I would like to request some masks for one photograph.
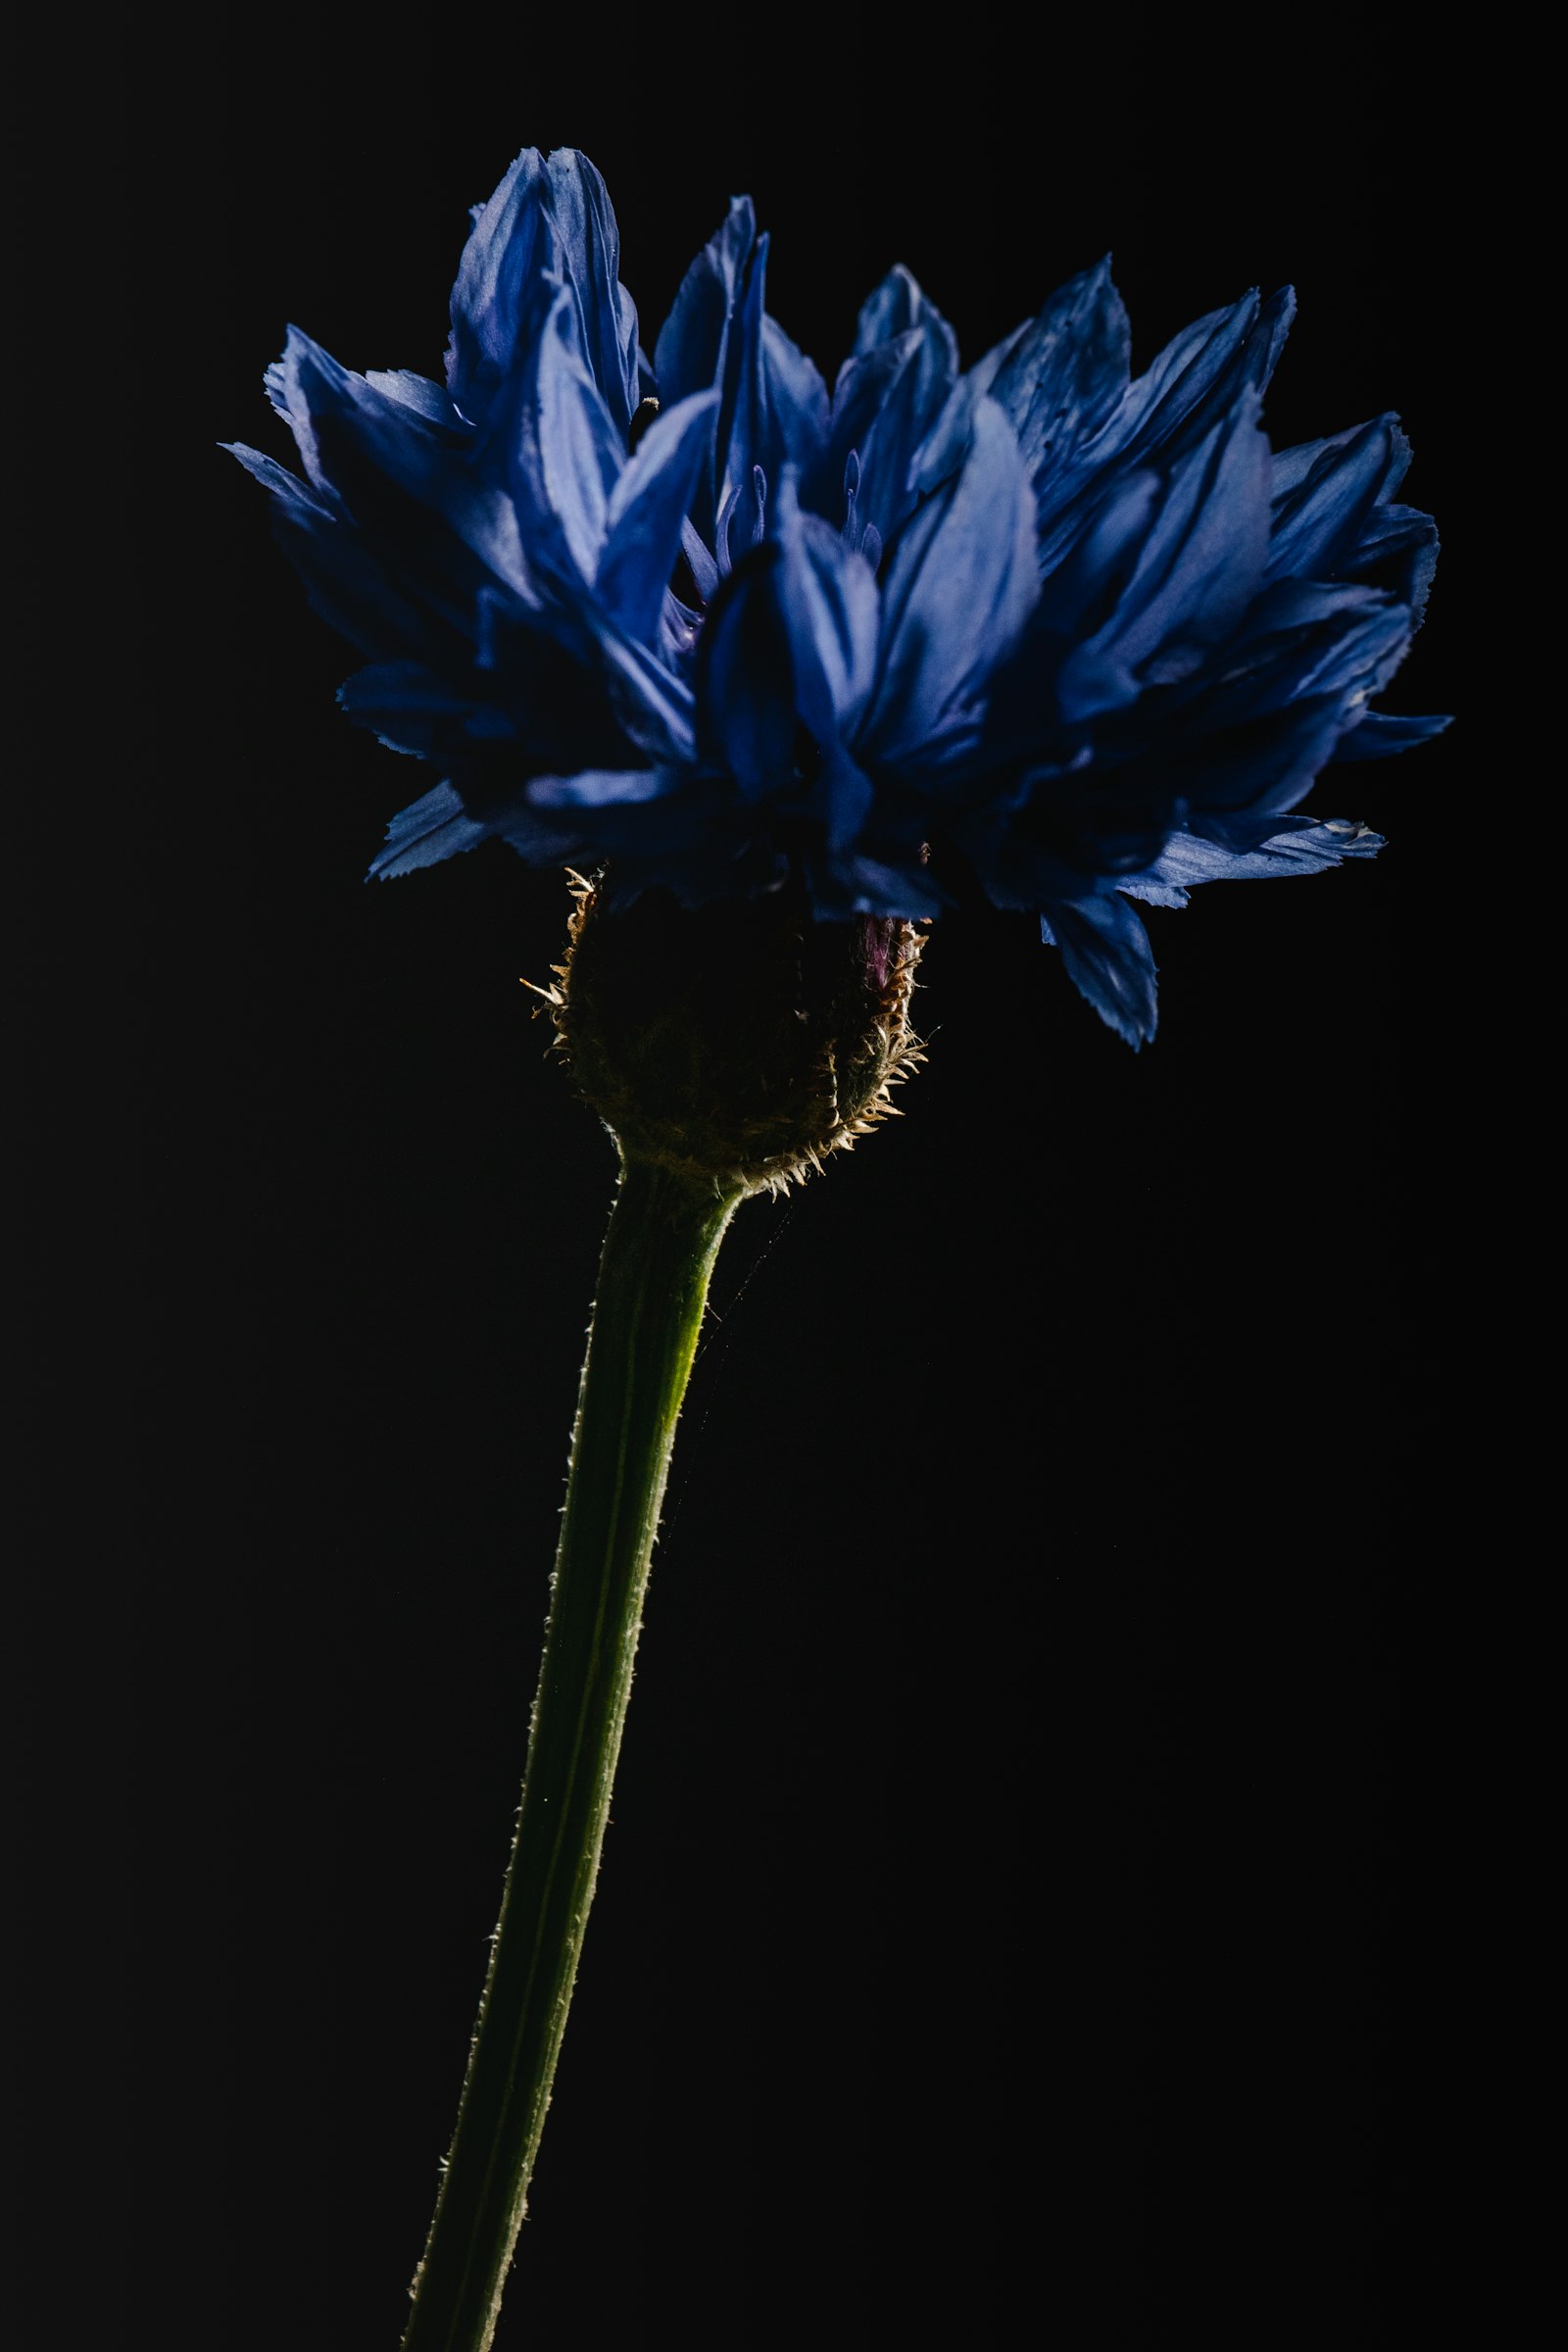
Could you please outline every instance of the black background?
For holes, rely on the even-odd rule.
[[[749,1205],[728,1244],[683,1431],[602,1882],[533,2204],[498,2345],[1390,2344],[1456,2282],[1440,2214],[1459,2061],[1432,2057],[1453,1983],[1446,1874],[1466,1838],[1464,1726],[1432,1693],[1466,1608],[1431,1549],[1447,1315],[1433,1308],[1431,1218],[1473,1035],[1436,911],[1473,764],[1462,367],[1453,290],[1469,220],[1464,178],[1433,150],[1459,80],[1402,46],[1389,10],[1272,31],[1228,13],[1102,12],[1072,28],[995,8],[737,15],[582,7],[555,16],[216,19],[200,45],[122,25],[77,59],[73,135],[30,213],[52,300],[30,349],[50,392],[19,452],[38,514],[28,654],[44,772],[19,789],[33,873],[14,911],[24,945],[39,1530],[26,1568],[52,1630],[24,1754],[43,1863],[37,2046],[59,2031],[84,2088],[38,2127],[42,2174],[95,2213],[80,2260],[110,2306],[85,2342],[364,2352],[394,2346],[451,2120],[515,1799],[582,1335],[613,1155],[552,1063],[521,988],[559,954],[564,889],[497,847],[390,888],[361,887],[387,816],[430,780],[338,717],[331,693],[354,661],[311,615],[222,438],[286,454],[259,385],[293,318],[349,366],[438,368],[465,217],[522,145],[580,144],[607,173],[649,347],[688,260],[743,188],[773,234],[769,305],[831,376],[864,292],[903,259],[977,354],[1109,246],[1143,364],[1181,323],[1252,284],[1295,278],[1302,304],[1266,419],[1284,443],[1400,408],[1447,545],[1428,625],[1387,706],[1461,710],[1439,745],[1326,784],[1312,805],[1391,834],[1377,862],[1152,912],[1163,1026],[1138,1057],[1101,1026],[1022,921],[944,921],[916,1006],[931,1055],[897,1123],[784,1205]],[[64,508],[45,460],[67,435],[87,496]]]

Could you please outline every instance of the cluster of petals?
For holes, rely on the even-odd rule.
[[[351,373],[296,329],[267,383],[298,445],[301,474],[242,447],[316,607],[368,660],[341,691],[349,716],[439,768],[441,780],[396,818],[372,873],[398,876],[498,836],[531,860],[601,865],[621,897],[662,885],[687,906],[802,882],[817,916],[929,916],[964,900],[1034,913],[1087,999],[1135,1046],[1154,1031],[1154,964],[1135,902],[1180,906],[1197,882],[1310,873],[1381,846],[1364,827],[1300,808],[1324,768],[1403,749],[1444,724],[1374,710],[1419,620],[1437,550],[1431,518],[1395,501],[1409,452],[1393,416],[1275,453],[1260,426],[1261,400],[1291,317],[1291,294],[1245,298],[1195,322],[1134,378],[1126,317],[1105,263],[1085,271],[965,373],[949,324],[902,267],[870,295],[833,390],[765,310],[767,240],[742,198],[688,272],[649,360],[619,272],[618,231],[600,174],[575,151],[526,151],[475,215],[453,292],[445,383],[405,371]]]

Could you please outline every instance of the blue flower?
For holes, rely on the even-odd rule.
[[[442,780],[394,819],[373,874],[398,876],[497,836],[533,860],[609,863],[609,888],[622,900],[662,884],[687,906],[804,880],[816,914],[926,917],[966,897],[1035,913],[1089,1002],[1135,1046],[1154,1032],[1154,964],[1134,902],[1182,906],[1197,882],[1313,872],[1382,846],[1359,824],[1306,814],[1300,803],[1324,767],[1405,749],[1446,723],[1373,709],[1419,623],[1437,549],[1430,518],[1395,501],[1409,454],[1394,417],[1275,454],[1260,427],[1261,400],[1291,318],[1291,295],[1248,296],[1193,324],[1134,379],[1126,317],[1103,262],[1056,292],[1035,318],[962,373],[952,328],[902,268],[871,294],[833,390],[765,310],[767,240],[742,198],[688,272],[649,362],[618,269],[618,234],[603,181],[584,157],[522,154],[474,219],[454,290],[445,384],[403,371],[351,374],[296,329],[267,383],[299,447],[300,475],[244,447],[315,607],[368,658],[340,695],[346,711],[394,748],[438,763]]]

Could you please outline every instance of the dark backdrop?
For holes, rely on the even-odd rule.
[[[1453,86],[1375,10],[1285,33],[1226,10],[1030,19],[974,1],[958,10],[670,11],[230,18],[177,42],[123,24],[73,61],[83,103],[28,216],[52,300],[33,351],[59,401],[25,425],[19,461],[39,497],[30,662],[51,791],[18,790],[35,864],[15,912],[28,946],[34,1433],[44,1508],[27,1569],[56,1632],[25,1754],[45,1860],[39,2044],[60,2025],[87,2088],[39,2132],[45,2175],[96,2210],[80,2259],[112,2307],[86,2343],[391,2352],[451,2122],[518,1783],[579,1353],[613,1156],[550,1061],[520,987],[559,954],[565,892],[498,847],[390,888],[361,886],[386,818],[422,781],[333,710],[351,657],[311,615],[222,438],[284,452],[259,385],[292,317],[349,365],[438,368],[464,217],[523,144],[580,144],[607,173],[649,346],[688,260],[743,189],[772,232],[771,306],[831,374],[865,290],[906,260],[977,354],[1109,246],[1144,362],[1191,316],[1294,276],[1302,308],[1267,412],[1280,442],[1401,408],[1450,556],[1392,708],[1459,707],[1468,584],[1451,290],[1466,192],[1429,145]],[[1453,2085],[1431,2062],[1443,1908],[1433,1858],[1458,1755],[1434,1747],[1428,1656],[1457,1611],[1428,1545],[1444,1328],[1423,1306],[1429,1179],[1446,1158],[1455,1052],[1432,907],[1476,742],[1466,725],[1407,760],[1349,770],[1315,799],[1393,837],[1377,862],[1152,913],[1163,1026],[1136,1058],[1087,1009],[1021,920],[944,920],[917,1004],[931,1057],[895,1125],[784,1205],[749,1205],[728,1243],[681,1441],[597,1909],[501,2345],[1393,2345],[1447,2269],[1430,2215]],[[66,509],[49,464],[67,431],[88,493]]]

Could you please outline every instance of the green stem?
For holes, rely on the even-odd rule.
[[[632,1677],[643,1600],[680,1406],[691,1369],[713,1262],[740,1194],[718,1198],[657,1166],[625,1162],[606,1239],[572,1442],[567,1491],[518,1826],[455,2133],[415,2295],[403,2352],[488,2352],[542,2132],[599,1863]]]

